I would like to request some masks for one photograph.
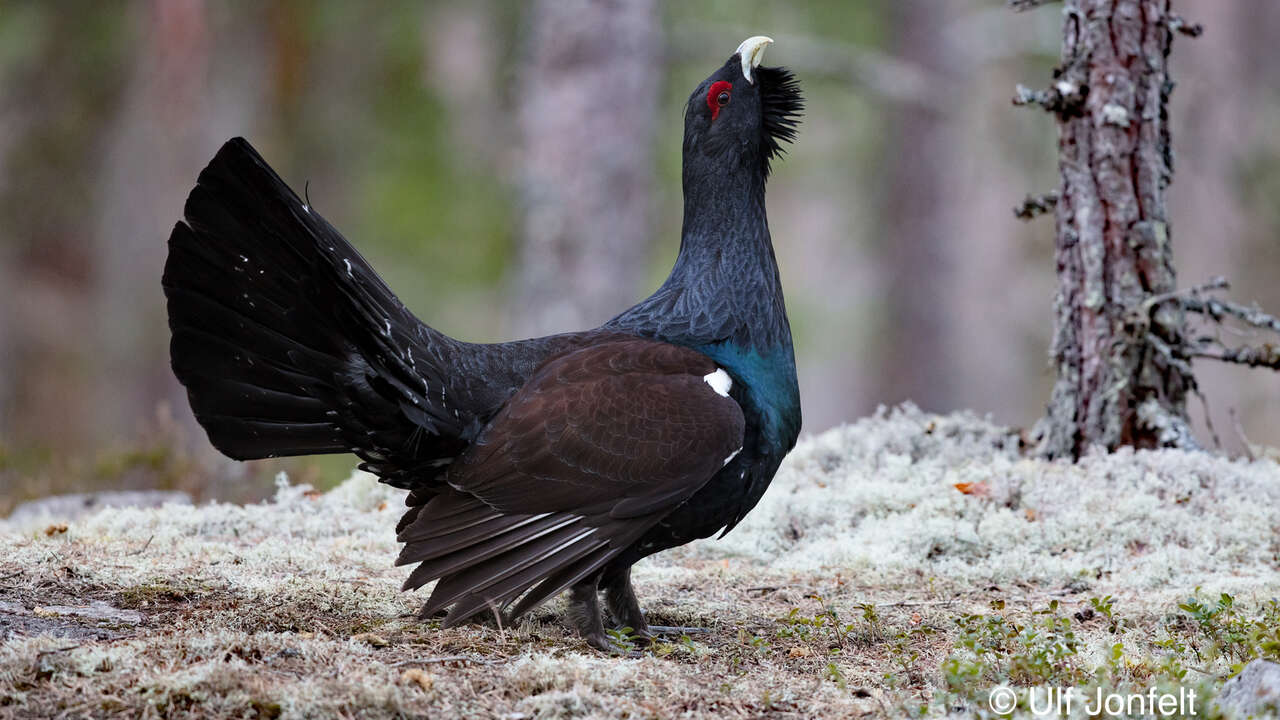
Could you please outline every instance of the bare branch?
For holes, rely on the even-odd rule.
[[[1195,38],[1201,36],[1204,31],[1204,26],[1200,23],[1187,23],[1181,16],[1174,14],[1166,16],[1165,21],[1170,30],[1181,34],[1185,36]]]
[[[1253,367],[1267,368],[1280,371],[1280,348],[1268,344],[1260,347],[1253,347],[1225,348],[1216,352],[1204,349],[1194,349],[1190,352],[1190,356],[1217,360],[1225,363],[1238,364]]]
[[[1204,412],[1205,425],[1213,440],[1215,449],[1222,451],[1222,445],[1220,437],[1214,425],[1210,406],[1206,397],[1197,382],[1190,386],[1190,391],[1196,395],[1200,402]]]
[[[1027,194],[1021,204],[1013,208],[1013,212],[1016,218],[1026,221],[1054,210],[1059,199],[1059,195],[1057,191],[1050,192],[1038,195]]]
[[[1167,364],[1190,376],[1193,376],[1192,368],[1185,358],[1185,357],[1175,353],[1174,349],[1154,332],[1147,332],[1146,339]]]
[[[1059,0],[1007,0],[1007,5],[1017,12],[1021,12],[1033,9],[1043,5],[1051,4]]]
[[[1050,89],[1035,91],[1021,84],[1017,84],[1015,91],[1015,96],[1011,102],[1016,106],[1039,105],[1048,110],[1055,101],[1055,92]]]
[[[1183,288],[1164,293],[1155,294],[1145,300],[1142,307],[1144,313],[1149,313],[1152,307],[1168,300],[1185,296],[1196,296],[1203,293],[1221,290],[1226,290],[1230,288],[1228,280],[1220,276],[1215,276],[1208,281],[1200,285],[1187,288]]]
[[[1181,301],[1187,311],[1206,315],[1219,322],[1226,316],[1230,316],[1250,326],[1275,332],[1280,334],[1280,319],[1264,312],[1257,306],[1245,306],[1228,301],[1219,300],[1215,298],[1203,298],[1194,295]]]
[[[1088,86],[1060,76],[1052,87],[1042,90],[1033,90],[1021,84],[1016,85],[1014,98],[1011,103],[1016,106],[1038,106],[1063,118],[1068,118],[1080,115],[1088,94]]]
[[[1145,325],[1152,309],[1162,303],[1175,300],[1184,311],[1199,314],[1212,321],[1217,332],[1236,329],[1222,322],[1228,316],[1248,326],[1280,334],[1280,319],[1265,312],[1255,305],[1247,306],[1207,296],[1210,293],[1229,289],[1229,283],[1225,278],[1216,277],[1201,285],[1153,295],[1144,301],[1135,319]],[[1280,370],[1280,347],[1269,343],[1258,346],[1229,347],[1214,335],[1204,335],[1178,343],[1178,347],[1172,347],[1155,333],[1148,330],[1146,339],[1168,363],[1183,369],[1178,363],[1186,363],[1179,358],[1206,358],[1228,363]]]
[[[1246,458],[1251,462],[1257,459],[1252,450],[1252,444],[1246,434],[1242,424],[1239,419],[1235,409],[1230,407],[1229,412],[1233,425],[1234,430],[1243,447]]]
[[[1261,310],[1257,305],[1247,306],[1233,302],[1204,296],[1212,292],[1228,290],[1231,286],[1225,278],[1216,277],[1201,285],[1153,295],[1145,300],[1142,305],[1142,314],[1148,314],[1154,306],[1176,299],[1185,311],[1206,316],[1219,323],[1226,317],[1230,316],[1251,327],[1280,333],[1280,319]]]

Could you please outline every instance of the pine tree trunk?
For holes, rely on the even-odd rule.
[[[1185,319],[1176,306],[1152,311],[1151,297],[1174,290],[1175,278],[1164,193],[1173,175],[1167,107],[1171,85],[1166,67],[1171,43],[1170,0],[1065,0],[1062,62],[1052,88],[1037,100],[1058,115],[1060,185],[1056,227],[1056,257],[1059,286],[1055,303],[1055,330],[1052,353],[1057,379],[1045,417],[1038,428],[1042,455],[1075,458],[1090,448],[1195,446],[1187,423],[1186,396],[1194,384],[1189,365],[1168,350],[1181,345]]]

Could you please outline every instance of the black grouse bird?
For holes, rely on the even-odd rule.
[[[383,481],[410,491],[397,533],[404,546],[397,564],[417,564],[403,586],[409,590],[437,580],[422,616],[447,610],[446,627],[493,607],[514,618],[567,588],[576,629],[596,648],[610,649],[597,599],[601,589],[613,620],[645,638],[649,630],[630,584],[630,567],[645,556],[733,528],[756,504],[799,435],[801,416],[792,341],[766,216],[765,186],[771,162],[794,137],[803,101],[790,71],[758,65],[768,38],[754,36],[692,93],[685,113],[682,242],[672,274],[653,295],[594,330],[495,344],[464,343],[434,330],[410,313],[356,250],[314,210],[299,198],[243,138],[227,141],[199,178],[171,235],[163,282],[168,304],[172,366],[213,446],[236,460],[353,451]]]

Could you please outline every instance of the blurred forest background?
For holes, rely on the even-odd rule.
[[[166,487],[237,501],[262,496],[278,468],[325,486],[346,476],[354,457],[236,464],[209,448],[168,368],[166,322],[160,283],[166,238],[199,171],[226,138],[241,134],[365,254],[419,317],[461,339],[489,341],[578,328],[601,322],[657,286],[673,261],[679,238],[682,111],[690,90],[751,34],[773,36],[765,63],[791,66],[803,82],[809,105],[798,141],[777,169],[769,191],[770,219],[796,337],[806,432],[815,432],[907,399],[936,412],[967,408],[1028,428],[1041,414],[1052,384],[1047,362],[1054,283],[1052,219],[1017,222],[1010,210],[1025,194],[1057,187],[1053,118],[1009,106],[1015,83],[1044,86],[1059,52],[1060,7],[1015,14],[996,0],[602,2],[415,2],[135,0],[128,2],[0,2],[0,484],[0,516],[25,497],[95,488]],[[1234,282],[1233,298],[1280,310],[1280,2],[1185,0],[1175,9],[1207,28],[1202,38],[1175,41],[1173,115],[1176,177],[1169,199],[1180,285],[1223,274]],[[1226,451],[1239,451],[1242,440],[1280,445],[1280,375],[1202,364],[1196,367]]]

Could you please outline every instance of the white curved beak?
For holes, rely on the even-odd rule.
[[[765,48],[774,41],[770,38],[765,36],[753,36],[743,41],[735,52],[740,56],[743,75],[750,85],[755,83],[751,71],[760,65]]]

